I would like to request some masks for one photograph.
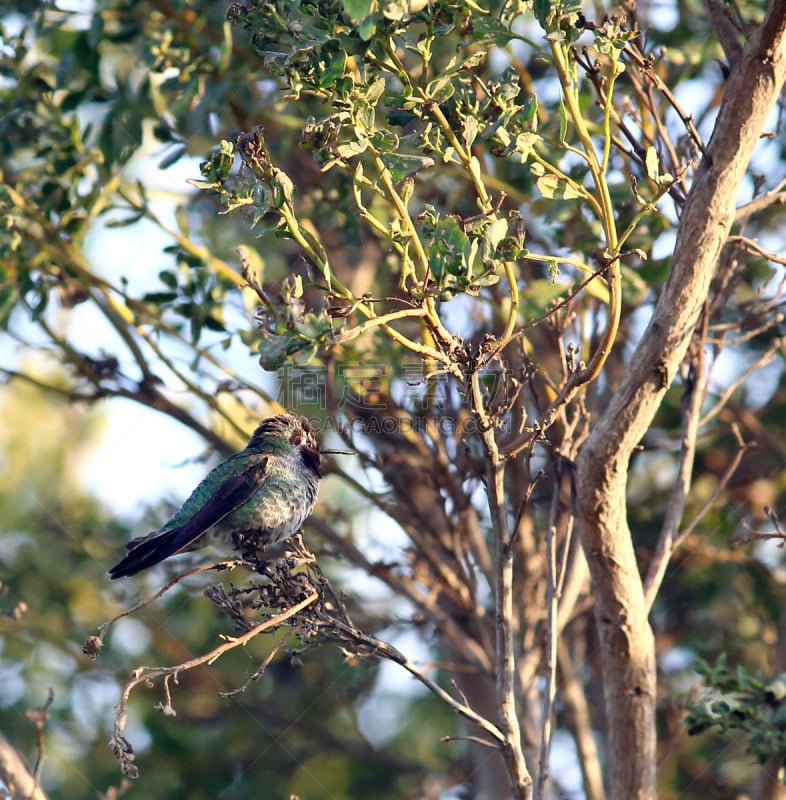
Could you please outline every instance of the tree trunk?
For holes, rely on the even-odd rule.
[[[578,526],[590,568],[601,647],[608,740],[610,796],[615,800],[643,800],[656,797],[655,780],[656,748],[655,710],[656,666],[653,636],[626,515],[627,475],[631,454],[653,419],[659,405],[686,352],[709,289],[719,255],[732,225],[737,192],[765,123],[783,84],[786,67],[786,0],[773,0],[761,25],[743,47],[730,73],[712,136],[683,210],[671,270],[647,329],[630,362],[630,367],[580,453],[577,464]]]

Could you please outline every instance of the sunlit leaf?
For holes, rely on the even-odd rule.
[[[582,193],[572,182],[553,174],[545,174],[537,178],[536,184],[539,190],[544,197],[550,199],[575,199],[583,197]]]

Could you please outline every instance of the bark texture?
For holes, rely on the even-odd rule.
[[[773,0],[760,27],[745,44],[729,77],[713,133],[683,210],[671,270],[647,329],[615,394],[581,451],[577,465],[578,527],[590,566],[603,665],[604,695],[608,722],[609,788],[612,800],[642,800],[655,797],[656,734],[655,719],[656,668],[654,642],[626,515],[627,475],[631,453],[651,423],[659,405],[686,352],[709,289],[718,258],[734,220],[737,191],[768,116],[783,85],[786,68],[786,0]]]
[[[0,786],[4,786],[13,800],[47,800],[47,795],[36,784],[33,776],[21,757],[15,749],[1,733],[0,736]]]

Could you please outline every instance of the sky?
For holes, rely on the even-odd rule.
[[[204,454],[205,444],[197,434],[159,413],[122,398],[97,404],[96,410],[103,418],[103,433],[85,461],[83,478],[86,487],[119,516],[128,518],[140,514],[152,499],[168,495],[182,500],[206,470],[205,464],[183,463]],[[120,275],[129,276],[135,288],[147,284],[147,290],[157,288],[157,274],[165,266],[171,266],[171,259],[160,251],[171,242],[150,222],[142,221],[133,226],[107,229],[97,225],[86,243],[86,253],[90,261],[115,283]],[[87,304],[76,307],[76,313],[56,312],[54,320],[65,327],[72,342],[92,354],[100,353],[103,346],[111,353],[111,331],[105,321]],[[175,202],[181,202],[186,194],[194,191],[184,180],[198,173],[195,163],[185,159],[167,170],[165,175],[157,176],[171,188],[156,199],[156,210],[168,223],[173,218]],[[5,339],[0,345],[0,364],[13,367],[22,362],[35,365],[37,360],[29,351]],[[155,158],[148,158],[151,177],[158,172]],[[246,355],[249,366],[257,366],[252,354]]]

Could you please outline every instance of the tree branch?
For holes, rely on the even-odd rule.
[[[122,734],[127,721],[127,707],[131,691],[141,683],[149,684],[156,677],[164,677],[166,703],[158,708],[166,715],[175,715],[171,702],[169,681],[180,673],[205,664],[211,665],[226,652],[246,644],[259,634],[276,628],[302,611],[318,599],[318,593],[315,589],[301,601],[278,614],[265,620],[240,636],[223,636],[225,642],[208,652],[171,667],[153,667],[141,666],[132,672],[130,680],[124,686],[118,706],[110,742],[116,758],[120,761],[123,772],[134,778],[138,777],[138,769],[134,763],[135,758],[133,748],[130,743]]]
[[[701,333],[698,339],[695,356],[689,367],[690,372],[685,381],[685,388],[682,400],[682,422],[679,465],[674,488],[671,492],[663,525],[655,553],[650,564],[645,584],[645,594],[647,609],[651,608],[666,572],[667,566],[671,557],[686,504],[691,483],[702,404],[705,396],[704,383],[706,378],[704,348],[707,325],[707,306],[706,303]]]
[[[515,799],[528,800],[532,795],[532,779],[521,748],[521,734],[516,710],[515,691],[515,666],[513,628],[513,550],[505,498],[504,476],[505,462],[499,451],[492,422],[485,410],[478,373],[474,371],[470,378],[472,407],[476,413],[486,454],[487,486],[490,513],[495,537],[496,571],[495,578],[497,701],[502,730],[505,736],[502,750]]]
[[[38,786],[35,778],[26,765],[17,751],[0,732],[0,783],[8,790],[10,798],[22,800],[47,800],[47,794]]]
[[[671,271],[646,330],[617,389],[582,450],[577,463],[578,516],[577,525],[585,548],[593,583],[600,640],[608,734],[610,796],[616,800],[654,798],[656,749],[655,702],[656,669],[653,636],[647,617],[647,607],[626,516],[627,474],[631,455],[650,423],[687,349],[709,290],[716,264],[735,217],[735,197],[768,114],[778,96],[786,73],[786,0],[773,0],[761,26],[746,44],[729,79],[714,129],[682,214]]]

